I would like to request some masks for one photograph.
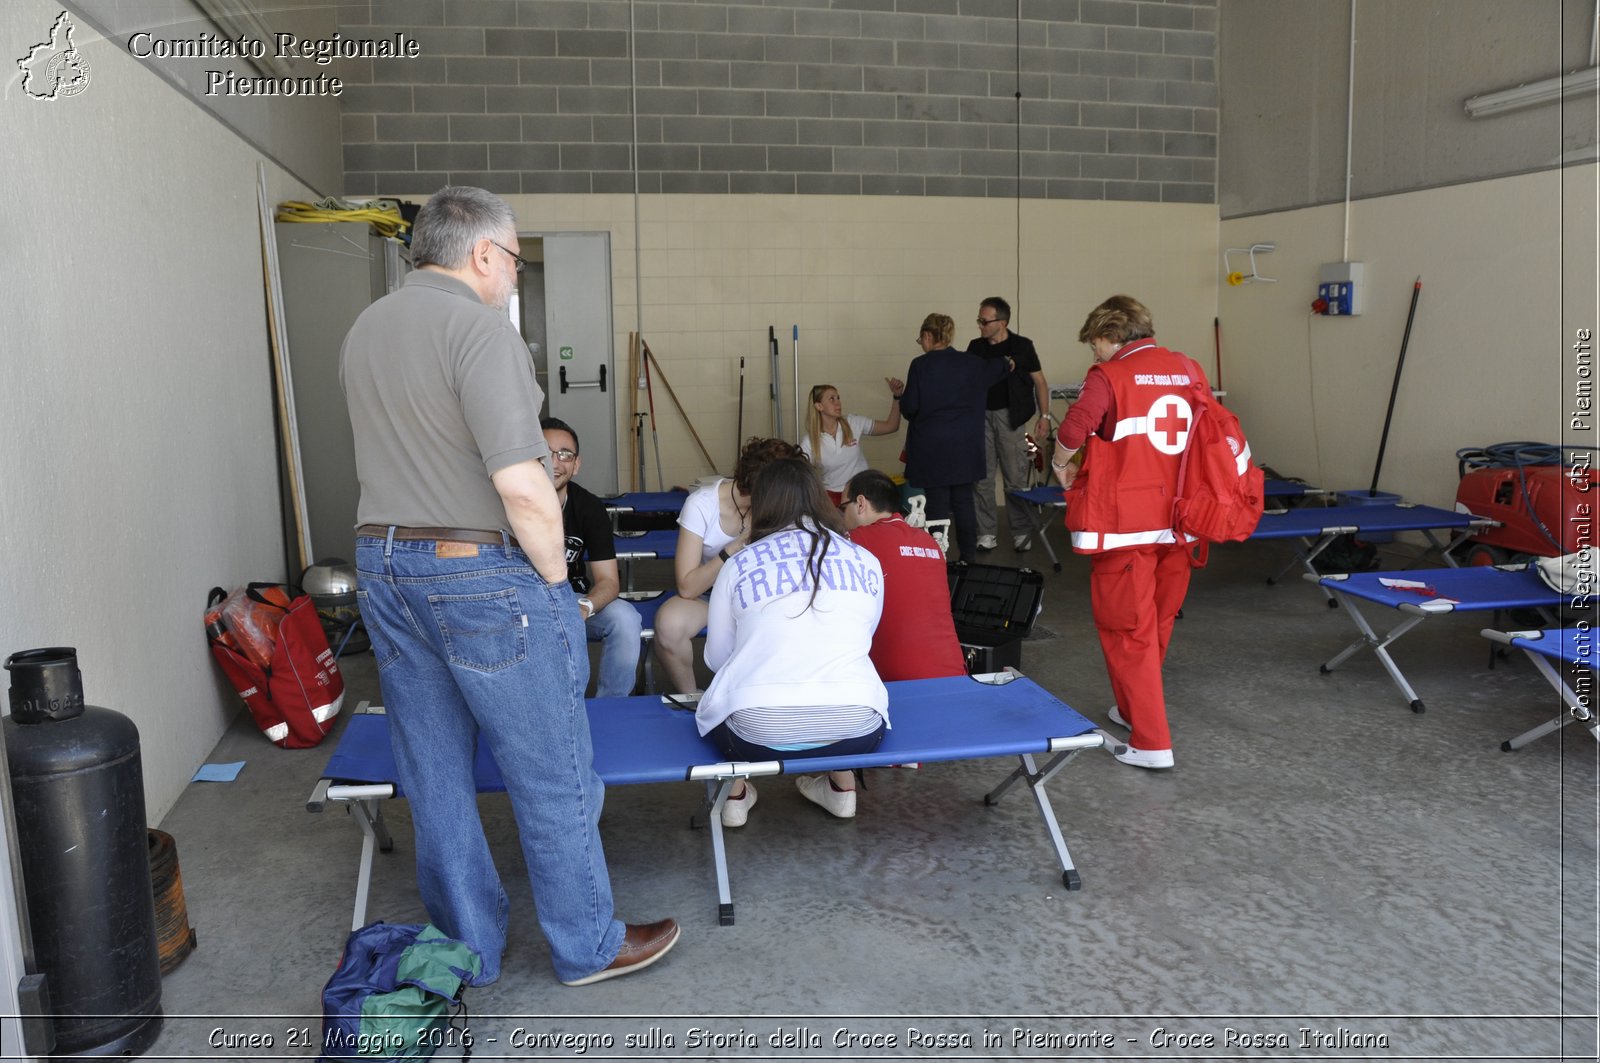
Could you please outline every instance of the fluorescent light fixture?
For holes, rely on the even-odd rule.
[[[1600,88],[1600,67],[1591,67],[1582,70],[1468,98],[1463,105],[1469,118],[1481,118],[1511,112],[1564,98],[1596,93]]]

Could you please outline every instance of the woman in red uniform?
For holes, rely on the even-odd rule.
[[[1174,621],[1184,601],[1192,569],[1188,544],[1172,530],[1172,508],[1180,460],[1187,443],[1193,414],[1186,396],[1194,383],[1207,387],[1201,368],[1189,357],[1156,345],[1149,309],[1129,296],[1118,294],[1090,312],[1078,336],[1092,348],[1095,363],[1087,373],[1079,400],[1071,407],[1058,432],[1054,475],[1066,490],[1066,521],[1075,551],[1091,555],[1091,603],[1116,703],[1110,711],[1111,722],[1130,728],[1129,749],[1116,759],[1134,766],[1160,770],[1174,765],[1161,670]]]

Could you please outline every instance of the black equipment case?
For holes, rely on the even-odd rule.
[[[953,617],[969,674],[981,674],[1003,670],[1007,666],[1020,668],[1022,643],[1030,633],[1042,605],[1044,578],[1042,574],[1026,568],[953,562],[948,565]]]

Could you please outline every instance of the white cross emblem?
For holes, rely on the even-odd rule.
[[[1146,433],[1152,444],[1159,452],[1169,455],[1181,454],[1186,448],[1193,419],[1191,407],[1183,397],[1175,395],[1167,395],[1159,398],[1153,403],[1146,417]]]

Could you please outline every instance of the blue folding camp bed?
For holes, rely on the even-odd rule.
[[[1308,579],[1317,576],[1313,561],[1340,536],[1348,534],[1421,531],[1446,565],[1456,567],[1450,553],[1478,528],[1495,525],[1494,521],[1472,515],[1414,503],[1399,502],[1374,505],[1352,505],[1300,508],[1266,512],[1249,538],[1253,540],[1298,539],[1302,545],[1291,562],[1266,581],[1274,585],[1298,563],[1305,569]],[[1449,543],[1441,543],[1433,532],[1438,530],[1448,530],[1453,534]],[[1337,604],[1324,587],[1331,608]]]
[[[1457,612],[1530,608],[1546,612],[1562,603],[1562,595],[1548,587],[1528,564],[1501,566],[1410,570],[1327,575],[1306,574],[1303,578],[1315,581],[1345,607],[1362,636],[1320,667],[1325,675],[1363,647],[1371,647],[1415,713],[1426,709],[1388,652],[1387,647],[1428,617]],[[1356,605],[1357,598],[1400,610],[1407,617],[1381,638]]]
[[[660,607],[674,591],[668,590],[651,592],[625,592],[620,596],[631,603],[640,614],[641,622],[641,653],[644,664],[645,692],[656,693],[652,648],[655,635],[654,630],[655,617]],[[702,638],[706,632],[703,627],[698,634]]]
[[[1596,629],[1591,626],[1510,632],[1486,629],[1480,633],[1489,639],[1521,649],[1540,673],[1557,691],[1568,710],[1551,720],[1502,743],[1501,749],[1509,753],[1574,721],[1584,724],[1596,740],[1600,743],[1600,721],[1592,707],[1595,673],[1600,667],[1600,654],[1596,650]],[[1565,665],[1565,676],[1553,665],[1553,661]]]
[[[1028,533],[1040,542],[1050,558],[1054,571],[1060,572],[1062,567],[1048,539],[1045,526],[1040,514],[1044,509],[1065,510],[1064,491],[1057,484],[1044,484],[1027,489],[1008,491],[1011,496],[1034,507],[1027,510],[1032,526]]]
[[[632,492],[601,499],[612,519],[613,531],[618,531],[618,520],[622,513],[679,513],[688,497],[688,492],[680,490],[655,491]]]
[[[734,922],[720,812],[735,781],[742,778],[890,766],[895,764],[1015,756],[1020,766],[983,799],[992,806],[1013,783],[1022,781],[1032,793],[1061,866],[1063,885],[1073,891],[1081,886],[1044,784],[1084,749],[1104,748],[1114,753],[1126,748],[1034,682],[1013,673],[888,683],[891,726],[878,750],[868,754],[763,762],[728,762],[711,742],[698,734],[693,713],[653,695],[588,701],[595,769],[607,785],[703,781],[706,789],[705,813],[712,840],[721,925]],[[365,705],[352,716],[306,806],[318,813],[331,801],[345,802],[363,832],[352,928],[364,925],[375,849],[390,850],[394,846],[382,819],[380,802],[403,795],[398,786],[384,710],[364,711]],[[486,747],[480,746],[474,767],[478,792],[504,792],[504,782]],[[1051,759],[1040,769],[1035,757],[1050,753]]]
[[[633,591],[633,561],[640,559],[675,559],[678,536],[677,530],[652,530],[636,534],[614,533],[613,539],[616,557],[621,566],[624,590]]]
[[[1008,493],[1033,507],[1027,511],[1032,523],[1030,534],[1037,538],[1044,547],[1051,560],[1054,571],[1059,572],[1062,567],[1048,539],[1045,522],[1040,518],[1044,509],[1065,510],[1064,491],[1056,484],[1034,486],[1026,490],[1013,490]],[[1290,481],[1268,478],[1265,482],[1265,497],[1269,499],[1303,498],[1324,493],[1321,489]]]
[[[681,490],[653,491],[631,492],[601,499],[607,509],[613,512],[667,513],[678,513],[688,498],[688,492]]]
[[[1321,489],[1298,482],[1268,477],[1264,481],[1264,498],[1271,499],[1304,498],[1310,496],[1319,496],[1327,493]]]

